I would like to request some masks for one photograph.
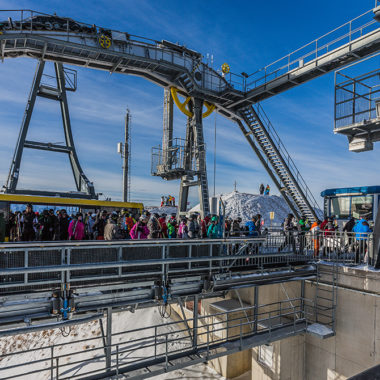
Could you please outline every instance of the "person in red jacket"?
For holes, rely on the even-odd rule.
[[[159,222],[161,229],[161,238],[166,238],[168,237],[167,230],[166,218],[166,214],[162,214],[160,218],[159,217]]]
[[[207,236],[207,224],[206,220],[207,216],[202,221],[200,214],[198,217],[198,221],[200,228],[201,239],[202,238],[206,238]]]

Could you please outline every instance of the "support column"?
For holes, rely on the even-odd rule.
[[[254,289],[254,323],[253,330],[255,334],[257,331],[258,324],[257,322],[258,314],[259,296],[259,290],[258,286],[255,286]]]
[[[203,100],[198,98],[193,98],[193,111],[192,124],[194,136],[195,149],[194,150],[195,154],[196,168],[198,179],[198,190],[200,202],[200,210],[201,216],[203,219],[205,215],[210,213],[209,201],[208,184],[207,178],[206,159],[206,154],[204,138],[203,131],[202,112],[203,104]]]
[[[193,317],[193,348],[195,348],[196,350],[198,343],[198,295],[195,295],[194,298]]]
[[[163,135],[162,144],[163,160],[163,164],[166,171],[171,170],[172,166],[172,159],[171,154],[172,154],[171,150],[173,141],[173,100],[170,89],[164,88],[164,101],[163,124]]]
[[[45,62],[43,61],[39,61],[38,64],[33,81],[32,87],[25,112],[16,146],[9,173],[6,185],[7,192],[14,193],[16,189],[19,177],[19,173],[21,162],[23,150],[32,114],[35,104],[37,96],[38,91],[43,73]]]
[[[185,147],[184,168],[187,173],[191,171],[192,169],[193,146],[194,140],[193,130],[191,122],[191,118],[188,118],[187,122]],[[181,180],[180,189],[178,203],[178,217],[182,215],[186,214],[188,198],[189,190],[189,183],[193,178],[187,174],[183,176],[182,175]]]
[[[67,97],[66,93],[65,76],[62,63],[54,62],[55,67],[57,82],[57,86],[59,93],[59,98],[60,104],[63,123],[64,132],[66,141],[66,145],[70,148],[70,152],[69,156],[72,169],[76,185],[78,191],[83,191],[95,198],[95,192],[93,184],[91,183],[85,175],[79,163],[78,155],[77,156],[71,129],[71,124],[69,115],[69,111]]]
[[[112,308],[108,306],[107,310],[107,314],[106,339],[106,367],[107,371],[111,371],[112,362],[111,358],[112,354],[112,346],[111,348],[112,342]]]

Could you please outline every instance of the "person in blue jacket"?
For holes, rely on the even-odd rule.
[[[356,252],[356,263],[360,263],[362,253],[364,255],[367,248],[367,243],[366,243],[368,236],[368,232],[371,232],[367,219],[368,218],[364,216],[359,220],[358,220],[352,230],[355,234],[356,246],[355,254]]]
[[[258,236],[258,231],[256,230],[256,226],[255,224],[257,219],[254,215],[251,220],[251,221],[246,222],[245,226],[247,231],[248,231],[248,236],[252,237],[257,236]]]
[[[207,234],[208,238],[215,239],[219,237],[218,218],[219,217],[213,216],[211,220],[211,222],[208,228]]]

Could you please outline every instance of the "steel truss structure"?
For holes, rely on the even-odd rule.
[[[266,67],[250,75],[240,76],[229,73],[224,77],[204,63],[200,54],[182,46],[164,41],[157,41],[81,23],[72,20],[25,10],[0,12],[12,17],[1,25],[0,46],[0,59],[25,56],[45,61],[51,61],[125,74],[136,75],[147,79],[167,89],[174,88],[185,96],[191,98],[195,109],[202,101],[214,105],[220,114],[238,123],[240,128],[267,171],[297,217],[306,213],[313,221],[316,217],[315,210],[318,206],[279,138],[273,139],[275,132],[269,130],[270,120],[261,119],[262,112],[255,103],[350,63],[372,54],[380,49],[380,30],[371,10]],[[197,182],[201,190],[201,199],[203,203],[203,212],[208,209],[205,199],[207,182],[201,170]],[[186,180],[182,178],[183,200],[186,196]],[[201,123],[194,120],[200,132]]]
[[[38,64],[29,96],[17,143],[11,165],[5,189],[5,193],[19,193],[31,195],[41,195],[56,196],[57,192],[30,190],[16,190],[19,178],[23,149],[28,148],[59,153],[66,153],[69,157],[77,191],[78,193],[57,193],[61,196],[77,197],[97,199],[94,188],[93,183],[88,180],[80,166],[74,143],[71,127],[67,97],[67,91],[76,91],[77,83],[77,75],[76,71],[64,68],[61,62],[54,62],[55,77],[44,75],[45,61],[41,60]],[[66,145],[59,144],[40,142],[26,140],[29,127],[37,97],[41,97],[59,102],[60,106]]]

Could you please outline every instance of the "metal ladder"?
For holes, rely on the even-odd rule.
[[[337,261],[333,261],[331,266],[327,266],[332,270],[321,269],[321,265],[317,265],[317,277],[315,295],[314,303],[315,311],[315,322],[330,327],[335,334],[335,316],[337,304],[337,291],[338,269]]]
[[[315,221],[321,215],[317,215],[319,207],[305,181],[301,175],[265,113],[260,104],[247,107],[240,110],[240,114],[248,129],[239,120],[238,123],[245,136],[267,170],[272,179],[288,204],[290,208],[298,219],[303,215],[311,221]],[[251,136],[255,138],[254,142]]]

